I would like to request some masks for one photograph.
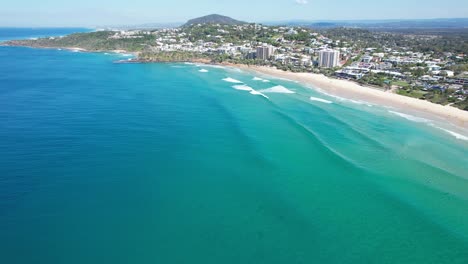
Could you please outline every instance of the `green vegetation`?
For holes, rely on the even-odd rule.
[[[358,48],[372,48],[385,47],[389,48],[410,47],[412,51],[417,52],[440,54],[444,52],[461,53],[466,53],[468,50],[468,30],[462,30],[458,32],[437,31],[433,30],[430,31],[421,29],[416,31],[388,32],[377,32],[363,29],[349,28],[334,28],[320,31],[326,36],[332,39],[356,43]],[[380,50],[376,50],[378,53]]]
[[[359,83],[364,84],[369,84],[381,87],[383,87],[387,88],[391,85],[389,85],[391,82],[390,78],[389,80],[387,75],[381,73],[375,74],[373,73],[369,73],[371,74],[366,75],[362,78],[358,80]]]
[[[397,94],[398,94],[415,98],[421,99],[425,99],[425,94],[426,96],[427,92],[419,90],[409,88],[407,89],[398,89]]]
[[[411,85],[406,82],[407,81],[402,81],[400,80],[398,81],[393,81],[392,84],[393,85],[401,87],[406,88],[410,86]]]
[[[454,71],[454,74],[457,75],[458,75],[464,72],[468,72],[468,63],[463,63],[465,64],[459,64],[452,66],[448,67],[449,70]]]
[[[139,58],[141,61],[156,62],[179,62],[202,61],[204,60],[210,62],[212,60],[208,56],[201,53],[191,52],[173,51],[175,52],[143,52],[139,54]]]
[[[192,25],[194,26],[184,27],[182,32],[186,34],[191,42],[201,41],[217,43],[227,42],[234,43],[239,43],[250,40],[255,39],[257,35],[253,27],[249,30],[238,31],[234,29],[234,26],[225,25],[221,26],[221,31],[219,30],[220,28],[214,25],[206,25],[202,26]],[[222,35],[223,39],[217,37]]]
[[[99,31],[97,32],[72,34],[61,38],[43,38],[35,40],[31,40],[11,41],[10,43],[14,45],[37,47],[66,48],[79,47],[90,51],[119,50],[125,50],[131,52],[143,51],[149,42],[155,42],[155,37],[151,35],[139,35],[134,38],[115,39],[111,37],[116,33],[109,31]]]
[[[246,24],[246,22],[236,20],[229,17],[216,14],[212,14],[212,15],[205,16],[193,19],[188,21],[184,26],[184,27],[192,25],[201,24],[213,24],[234,25],[239,25]]]
[[[302,29],[298,31],[297,34],[288,34],[284,37],[286,40],[293,41],[307,42],[311,40],[311,36],[309,31]]]
[[[453,104],[453,106],[461,109],[464,110],[468,111],[468,97],[466,98],[464,99],[466,100],[460,101],[459,101]]]
[[[206,17],[193,21],[178,29],[110,31],[74,34],[65,37],[10,41],[2,45],[60,48],[81,48],[90,51],[103,51],[122,50],[138,53],[138,59],[132,61],[151,62],[184,62],[193,61],[197,62],[228,63],[249,65],[272,66],[285,71],[319,73],[333,78],[339,68],[325,68],[316,66],[318,51],[324,47],[333,48],[342,48],[341,53],[347,61],[344,66],[353,65],[352,71],[359,71],[361,59],[370,55],[372,63],[379,64],[382,58],[387,63],[377,67],[369,63],[357,76],[365,75],[356,82],[365,85],[369,85],[386,90],[397,87],[398,94],[431,101],[435,103],[446,104],[468,110],[466,86],[462,89],[443,72],[431,72],[425,62],[434,61],[445,70],[453,71],[458,78],[467,77],[462,74],[468,71],[468,56],[460,55],[467,53],[468,31],[458,31],[453,34],[423,30],[419,32],[372,32],[368,30],[352,28],[338,28],[323,30],[320,34],[308,28],[296,27],[265,26],[257,24],[249,24],[216,15]],[[254,59],[257,46],[266,44],[278,47],[273,56],[266,60]],[[376,73],[368,70],[373,68],[388,69],[402,74]],[[384,54],[372,56],[376,52]],[[427,74],[429,78],[419,78]]]
[[[455,91],[448,89],[443,91],[435,90],[424,91],[419,88],[421,87],[409,87],[407,88],[398,89],[397,94],[430,101],[431,102],[444,105],[448,105],[449,104],[455,107],[459,108],[463,110],[468,110],[468,99],[462,100],[457,99],[457,95]]]

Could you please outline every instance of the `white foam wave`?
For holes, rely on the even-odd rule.
[[[254,95],[258,95],[263,96],[263,97],[268,99],[269,97],[264,94],[260,92],[255,90],[251,90],[250,93],[250,94]]]
[[[228,82],[233,83],[244,83],[240,81],[229,77],[228,78],[225,78],[222,80]]]
[[[468,141],[468,137],[453,131],[446,129],[433,125],[433,127],[437,128],[453,136],[457,139],[461,140]]]
[[[426,123],[430,122],[430,120],[423,118],[418,117],[407,114],[402,113],[394,111],[388,111],[388,112],[401,117],[414,122],[422,123]]]
[[[319,92],[325,95],[333,98],[343,102],[349,102],[360,105],[365,105],[371,107],[373,107],[373,105],[367,102],[356,100],[345,98],[334,95],[327,93],[324,91],[320,89],[315,89]]]
[[[208,70],[204,69],[200,69],[199,72],[204,73],[210,72]]]
[[[328,104],[332,104],[334,102],[327,100],[315,97],[310,97],[310,100],[324,103]]]
[[[281,77],[273,77],[276,79],[290,82],[295,82],[293,80]]]
[[[134,55],[131,54],[120,54],[124,57],[130,57]]]
[[[225,69],[226,67],[220,65],[204,64],[196,64],[196,67],[208,67],[212,68]]]
[[[235,88],[233,89],[247,91],[251,91],[255,90],[253,88],[246,85],[235,85],[231,87]]]
[[[259,77],[255,77],[251,80],[256,81],[258,81],[266,83],[270,82],[270,80],[264,79]]]
[[[279,85],[277,86],[275,86],[268,89],[261,90],[261,92],[266,93],[281,93],[290,94],[294,94],[295,92],[290,90],[283,86]]]
[[[233,88],[237,90],[248,91],[250,94],[255,95],[259,95],[264,97],[265,98],[269,99],[269,97],[262,93],[253,89],[253,88],[246,85],[234,85]]]
[[[219,69],[226,69],[226,67],[218,65],[214,65],[208,64],[204,66],[207,67]]]

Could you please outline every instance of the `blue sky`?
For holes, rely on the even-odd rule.
[[[468,0],[393,0],[389,1],[375,0],[132,0],[77,0],[73,1],[59,0],[17,0],[15,1],[5,1],[1,4],[0,13],[0,26],[87,26],[114,25],[168,22],[182,22],[192,18],[213,13],[217,13],[230,16],[237,19],[253,22],[300,19],[315,20],[383,19],[438,18],[468,17]]]

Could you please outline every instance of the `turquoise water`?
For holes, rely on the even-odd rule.
[[[183,64],[115,64],[124,56],[4,47],[0,50],[0,254],[3,263],[468,263],[468,163],[466,134],[453,136],[430,121],[397,114],[404,112],[328,96],[295,83],[231,69]],[[279,85],[295,93],[271,93],[262,90]],[[227,82],[236,79],[266,96],[251,94],[239,83]]]

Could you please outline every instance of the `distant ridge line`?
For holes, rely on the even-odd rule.
[[[192,19],[186,22],[182,27],[186,27],[198,24],[217,24],[234,25],[238,25],[247,24],[247,22],[241,21],[225,16],[217,14],[212,14],[205,16],[201,17]]]

